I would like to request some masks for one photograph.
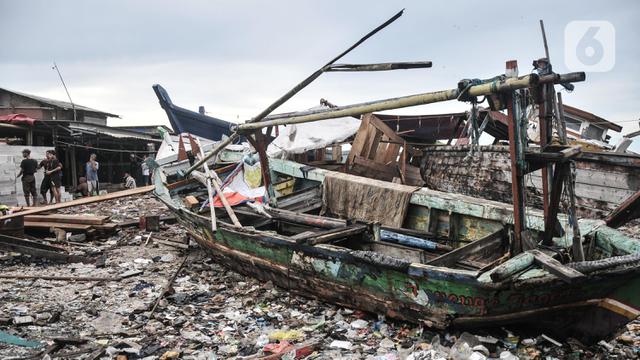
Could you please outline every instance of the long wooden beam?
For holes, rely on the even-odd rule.
[[[356,224],[342,228],[336,228],[316,233],[305,238],[296,239],[296,242],[301,243],[305,243],[311,245],[325,244],[334,240],[341,239],[352,236],[364,233],[367,229],[367,226],[362,224]]]
[[[91,262],[91,259],[85,257],[67,254],[62,249],[52,246],[11,236],[0,234],[0,250],[15,252],[41,258],[45,258],[53,261],[69,263],[70,262]]]
[[[31,215],[25,216],[24,221],[27,222],[42,222],[65,223],[77,224],[96,225],[102,225],[110,218],[107,216],[84,216],[74,215],[56,214],[51,215]]]
[[[273,208],[266,208],[267,212],[274,218],[279,220],[316,227],[332,229],[333,228],[345,227],[348,223],[344,220],[336,219],[326,217],[307,214],[296,213],[296,212]]]
[[[82,198],[70,201],[48,205],[6,215],[0,217],[0,221],[20,216],[35,214],[70,207],[115,199],[123,197],[146,193],[154,190],[155,185],[150,185],[148,186],[140,187],[138,188],[115,192],[103,195]]]

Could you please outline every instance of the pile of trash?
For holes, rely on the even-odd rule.
[[[634,359],[640,355],[640,321],[631,322],[617,337],[587,346],[574,339],[559,340],[545,334],[529,336],[508,327],[474,332],[436,331],[414,324],[394,321],[381,316],[341,307],[294,295],[267,282],[263,282],[232,272],[217,264],[203,251],[185,237],[185,230],[178,224],[162,224],[159,232],[152,234],[138,227],[127,227],[105,239],[90,240],[78,249],[92,248],[105,258],[99,263],[53,263],[17,254],[0,254],[0,274],[20,274],[31,278],[4,279],[0,284],[0,353],[3,358],[16,358],[142,359],[337,359],[416,360],[439,359]],[[107,206],[103,203],[68,209],[69,213],[78,212],[116,216],[122,221],[162,211],[162,204],[147,195],[116,200]],[[153,239],[171,239],[184,245],[177,247]],[[52,276],[67,280],[51,280]]]

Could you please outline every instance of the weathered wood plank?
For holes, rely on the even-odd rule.
[[[76,215],[56,214],[51,215],[28,215],[24,217],[25,222],[44,222],[67,223],[79,224],[96,225],[100,225],[104,224],[110,218],[107,216],[98,216]]]
[[[296,243],[305,243],[311,245],[325,244],[333,241],[360,234],[364,233],[367,229],[367,226],[362,224],[356,224],[342,228],[337,228],[324,231],[313,234],[306,238],[296,239]]]
[[[0,250],[15,252],[41,258],[46,258],[46,259],[58,262],[90,262],[89,258],[73,255],[66,254],[62,249],[56,247],[6,235],[0,234]]]
[[[329,229],[346,226],[346,221],[327,217],[305,214],[301,214],[281,209],[268,208],[267,211],[273,218],[294,223]]]
[[[0,216],[0,220],[4,220],[19,216],[31,215],[54,210],[81,205],[104,201],[129,196],[146,193],[154,190],[155,184],[143,187],[115,192],[103,195],[82,198],[74,200],[40,207],[8,215]]]
[[[613,211],[605,218],[606,225],[611,227],[616,228],[623,225],[629,221],[640,217],[640,190],[633,195],[622,203]]]
[[[26,228],[39,229],[60,228],[58,229],[71,230],[86,231],[92,228],[94,225],[81,224],[69,223],[55,222],[33,221],[24,221],[24,227]]]
[[[552,274],[558,277],[564,281],[568,283],[572,283],[576,281],[585,279],[587,277],[578,271],[572,268],[565,266],[555,259],[539,250],[534,249],[529,251],[534,257],[534,261]]]
[[[503,241],[504,231],[500,230],[485,237],[472,242],[440,256],[428,262],[429,265],[440,266],[452,266],[458,261],[474,253],[479,252],[486,248],[498,245]]]

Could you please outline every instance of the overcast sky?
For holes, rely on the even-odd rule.
[[[545,20],[552,61],[556,72],[568,72],[564,57],[564,29],[573,20],[606,20],[615,27],[615,65],[610,72],[587,73],[587,82],[578,84],[574,92],[564,95],[564,102],[623,125],[623,134],[637,130],[640,116],[640,27],[637,22],[640,15],[640,2],[636,1],[555,1],[520,2],[468,1],[285,1],[65,1],[0,0],[2,19],[0,26],[0,87],[65,100],[66,95],[51,64],[56,61],[76,103],[121,115],[111,125],[138,124],[169,124],[160,106],[151,87],[156,82],[165,87],[176,104],[195,110],[203,104],[211,115],[231,121],[242,121],[255,115],[302,79],[402,8],[406,8],[404,16],[347,56],[340,62],[356,63],[431,60],[434,68],[380,73],[326,74],[277,111],[302,110],[316,105],[321,97],[338,105],[452,88],[463,78],[488,78],[504,72],[505,60],[517,59],[521,74],[529,72],[531,61],[544,55],[538,20]],[[404,114],[468,110],[465,103],[449,102],[395,111]]]

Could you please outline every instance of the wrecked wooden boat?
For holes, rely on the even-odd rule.
[[[161,106],[165,111],[168,117],[170,123],[173,129],[177,134],[184,133],[188,133],[208,139],[217,141],[231,134],[230,128],[231,124],[230,122],[209,116],[202,113],[192,111],[176,105],[172,102],[167,91],[160,84],[156,84],[152,86]]]
[[[505,74],[486,80],[462,79],[456,88],[336,107],[275,115],[269,114],[326,71],[336,68],[351,71],[390,70],[410,65],[401,63],[350,65],[333,64],[380,29],[399,18],[400,12],[288,92],[251,120],[233,127],[233,133],[205,154],[201,149],[191,149],[198,159],[172,182],[154,165],[155,195],[175,213],[178,220],[209,255],[234,271],[268,281],[293,292],[327,301],[437,328],[491,326],[514,323],[531,325],[562,336],[601,337],[640,315],[640,243],[597,220],[576,219],[574,182],[571,165],[582,149],[568,145],[562,116],[549,111],[556,102],[554,83],[573,89],[573,82],[585,81],[585,73],[554,74],[546,57],[533,62],[537,72],[518,77],[516,61],[507,61]],[[479,97],[488,98],[492,110],[507,110],[512,205],[412,185],[406,168],[411,152],[407,143],[383,132],[370,118],[372,141],[354,141],[355,156],[347,165],[379,160],[397,167],[399,177],[391,182],[324,169],[283,159],[270,159],[266,153],[274,127],[371,113],[450,100],[470,102],[475,113]],[[257,153],[245,155],[235,168],[210,169],[209,164],[223,149],[244,135]],[[542,170],[543,212],[526,206],[525,175],[537,170]],[[525,108],[536,103],[540,119],[540,148],[531,150],[527,144]],[[382,140],[395,149],[390,159],[380,159],[369,151]],[[560,132],[560,145],[550,145],[552,125]],[[562,194],[568,199],[568,217],[558,211]],[[638,202],[633,200],[619,213],[636,212]],[[367,171],[376,171],[376,166],[368,166]]]
[[[531,250],[509,259],[508,233],[512,230],[513,210],[510,205],[459,195],[389,183],[320,169],[306,169],[304,165],[285,160],[270,160],[271,170],[280,176],[295,178],[297,192],[276,199],[278,203],[294,208],[319,202],[320,192],[329,190],[327,179],[338,179],[348,187],[354,184],[382,198],[396,197],[399,190],[407,201],[405,218],[400,228],[348,221],[274,208],[265,207],[262,213],[236,207],[235,212],[243,226],[235,226],[223,212],[219,212],[217,232],[212,233],[210,216],[185,205],[184,198],[190,194],[206,201],[206,189],[199,182],[183,182],[168,189],[159,170],[155,175],[156,196],[169,207],[199,245],[218,261],[234,271],[276,284],[299,294],[412,322],[419,322],[438,328],[453,326],[493,326],[509,323],[524,323],[566,334],[577,327],[580,333],[601,337],[640,314],[640,268],[640,243],[594,220],[584,220],[579,223],[585,240],[587,261],[562,264],[551,257],[556,253],[563,254],[568,246],[567,238],[558,239],[554,248]],[[531,209],[527,216],[531,236],[539,236],[544,230],[543,215]],[[393,214],[384,202],[372,203],[368,213]]]

